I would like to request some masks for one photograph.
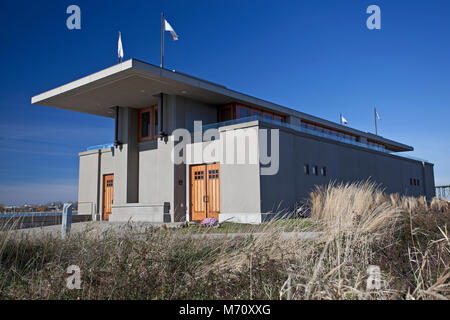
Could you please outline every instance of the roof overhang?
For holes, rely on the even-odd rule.
[[[160,93],[182,96],[214,105],[221,105],[236,102],[277,112],[284,115],[297,117],[368,138],[382,143],[393,151],[412,151],[413,147],[375,135],[344,126],[260,99],[229,89],[221,85],[178,72],[161,68],[157,66],[134,59],[130,59],[121,63],[48,91],[32,97],[31,103],[34,104],[113,118],[114,114],[112,107],[118,106],[135,108],[139,109],[158,103]]]
[[[175,72],[160,68],[134,59],[130,59],[124,62],[69,83],[38,95],[32,97],[31,102],[35,104],[108,117],[114,117],[111,107],[119,106],[124,107],[143,108],[158,102],[157,95],[162,92],[169,94],[173,94],[201,100],[213,104],[227,103],[233,99],[217,91],[224,87]],[[213,86],[217,90],[212,90]]]

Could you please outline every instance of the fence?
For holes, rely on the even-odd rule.
[[[443,185],[441,186],[436,186],[436,196],[442,199],[445,199],[450,200],[450,185]]]

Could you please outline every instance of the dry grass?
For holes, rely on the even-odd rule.
[[[149,229],[145,233],[108,231],[102,234],[86,231],[62,240],[48,236],[29,238],[10,232],[0,232],[0,298],[9,299],[272,299],[449,299],[450,247],[448,231],[450,209],[447,201],[435,199],[429,204],[422,198],[410,198],[384,194],[376,185],[366,182],[357,184],[333,185],[317,189],[310,195],[311,218],[300,222],[296,219],[268,223],[262,226],[246,227],[246,232],[264,232],[263,236],[236,239],[228,238],[189,237],[205,233],[202,229],[188,230],[173,230]],[[81,290],[66,290],[64,275],[66,267],[73,264],[80,266],[83,281]],[[378,265],[381,270],[382,287],[378,290],[368,290],[366,285],[368,265]],[[294,232],[323,230],[323,237],[313,241],[282,237],[286,230]]]

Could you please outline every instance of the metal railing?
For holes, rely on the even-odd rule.
[[[300,132],[336,141],[361,147],[367,149],[382,152],[417,161],[428,162],[427,160],[406,154],[401,154],[385,149],[384,147],[352,140],[344,137],[340,135],[330,134],[326,132],[310,129],[295,125],[266,118],[256,115],[247,117],[220,122],[209,124],[202,126],[202,130],[205,131],[209,129],[216,129],[227,126],[249,122],[254,121],[259,121],[291,129]],[[115,145],[112,143],[93,146],[87,148],[87,151],[107,148],[111,148]]]
[[[450,200],[450,185],[443,185],[439,186],[435,186],[436,194],[436,196],[442,199],[446,199]]]
[[[0,218],[9,217],[42,217],[46,216],[48,217],[55,216],[59,216],[63,214],[63,211],[56,211],[54,212],[23,212],[9,213],[11,212],[5,213],[0,213]],[[75,210],[74,210],[72,214],[77,216],[78,212],[79,211]]]
[[[216,123],[210,124],[203,126],[203,130],[222,127],[237,124],[253,121],[259,121],[268,123],[287,128],[312,135],[329,139],[336,141],[361,147],[368,149],[395,155],[406,158],[418,161],[428,162],[427,160],[405,154],[398,154],[390,151],[385,148],[356,141],[324,132],[306,128],[299,126],[287,123],[265,118],[260,116],[253,116],[237,119]]]
[[[114,147],[114,143],[106,143],[108,144],[103,144],[99,145],[91,146],[86,149],[88,151],[97,150],[101,149],[110,148]]]

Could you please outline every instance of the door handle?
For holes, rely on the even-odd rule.
[[[208,201],[209,197],[210,196],[206,195],[203,197],[203,201],[207,203],[209,200]]]

